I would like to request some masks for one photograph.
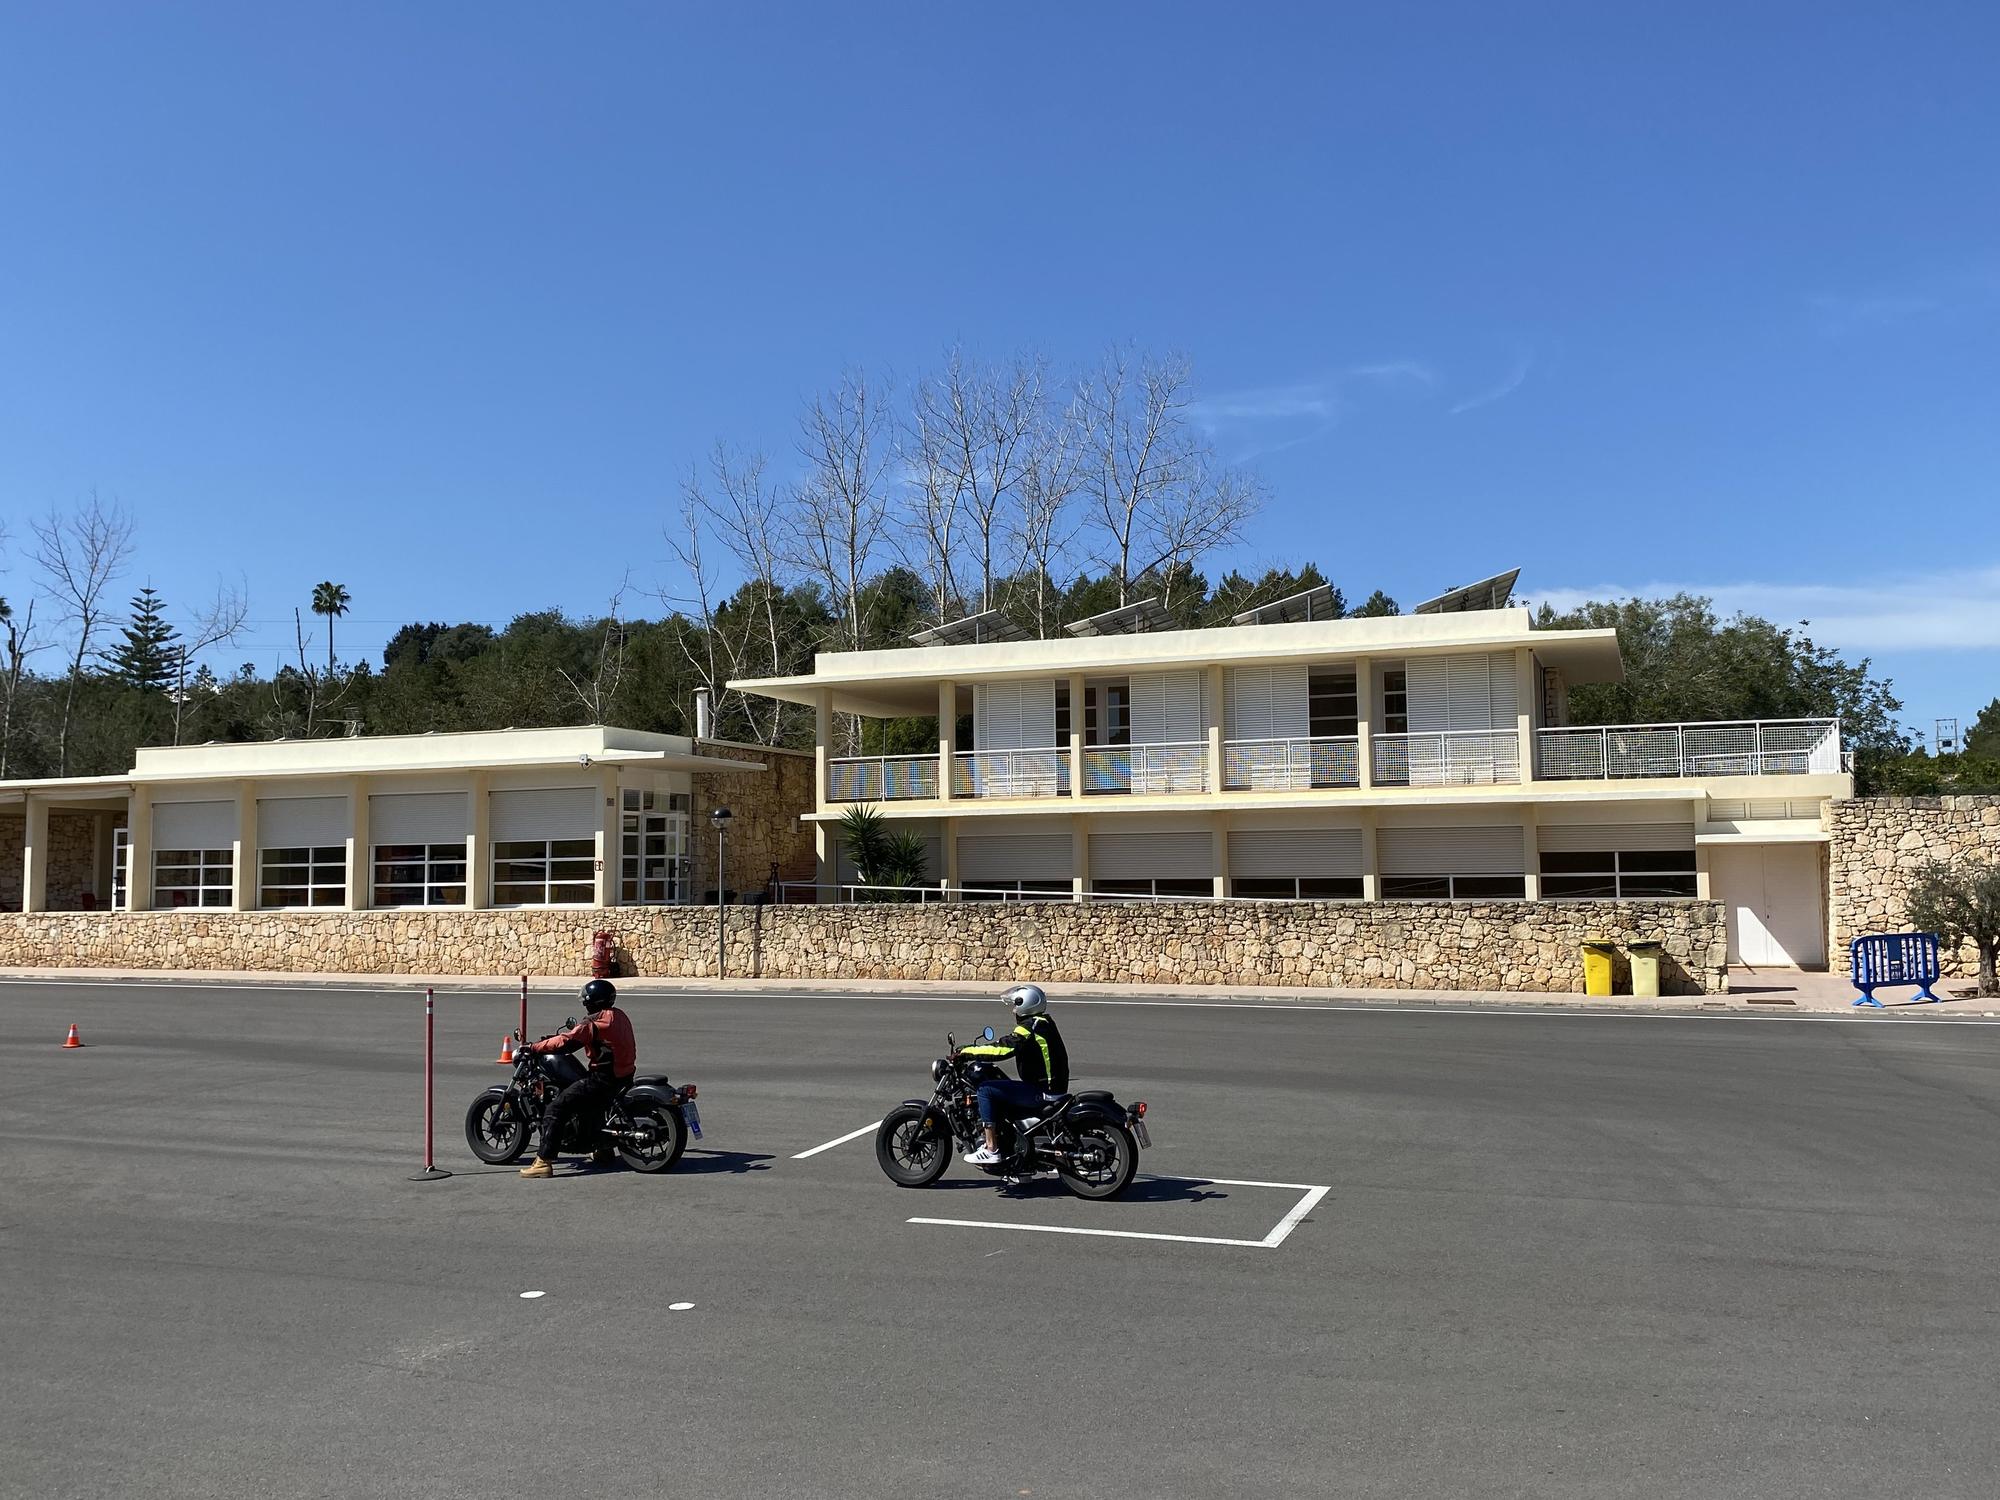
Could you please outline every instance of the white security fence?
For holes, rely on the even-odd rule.
[[[954,797],[1011,799],[1063,796],[1069,792],[1069,750],[1052,749],[1017,749],[964,752],[954,755],[952,793]]]
[[[1376,735],[1371,738],[1373,780],[1376,785],[1431,786],[1506,784],[1521,781],[1520,740],[1516,730],[1498,731],[1457,731]]]
[[[935,754],[836,759],[828,762],[828,800],[832,802],[863,802],[936,798],[938,794],[939,760]]]
[[[1839,721],[1831,719],[1611,726],[1547,729],[1537,731],[1538,778],[1552,780],[1771,775],[1838,774],[1842,768]]]
[[[1134,795],[1208,792],[1208,748],[1206,742],[1192,741],[1091,747],[1084,750],[1084,794],[1134,793]]]
[[[1357,737],[1318,737],[1228,741],[1224,749],[1223,785],[1226,790],[1285,790],[1324,787],[1353,787],[1359,784],[1359,742]]]

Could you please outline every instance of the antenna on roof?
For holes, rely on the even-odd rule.
[[[1519,567],[1465,586],[1455,587],[1440,595],[1416,605],[1411,614],[1435,614],[1497,610],[1507,608],[1520,571]]]

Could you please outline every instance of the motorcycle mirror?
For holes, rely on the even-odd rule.
[[[953,1034],[948,1031],[947,1036],[948,1050],[955,1051],[956,1049],[955,1038]]]
[[[995,1039],[995,1034],[992,1027],[985,1026],[982,1033],[984,1041],[991,1042]]]
[[[565,1029],[573,1028],[577,1024],[576,1019],[573,1015],[565,1018]]]

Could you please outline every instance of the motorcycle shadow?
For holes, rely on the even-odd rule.
[[[1205,1181],[1140,1174],[1116,1200],[1122,1204],[1159,1204],[1192,1203],[1226,1199],[1230,1194]],[[1020,1199],[1067,1198],[1072,1195],[1056,1176],[1052,1174],[1010,1184],[985,1176],[974,1178],[955,1177],[940,1179],[931,1188],[997,1188],[1002,1196]]]
[[[768,1170],[768,1164],[776,1159],[774,1155],[700,1149],[688,1149],[669,1175],[726,1173],[739,1175],[750,1172]]]

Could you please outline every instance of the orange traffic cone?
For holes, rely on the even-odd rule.
[[[511,1032],[503,1037],[503,1045],[499,1056],[495,1061],[500,1065],[513,1065],[515,1058]]]
[[[82,1047],[86,1044],[81,1042],[76,1024],[72,1022],[69,1027],[67,1037],[63,1045],[65,1049]]]

